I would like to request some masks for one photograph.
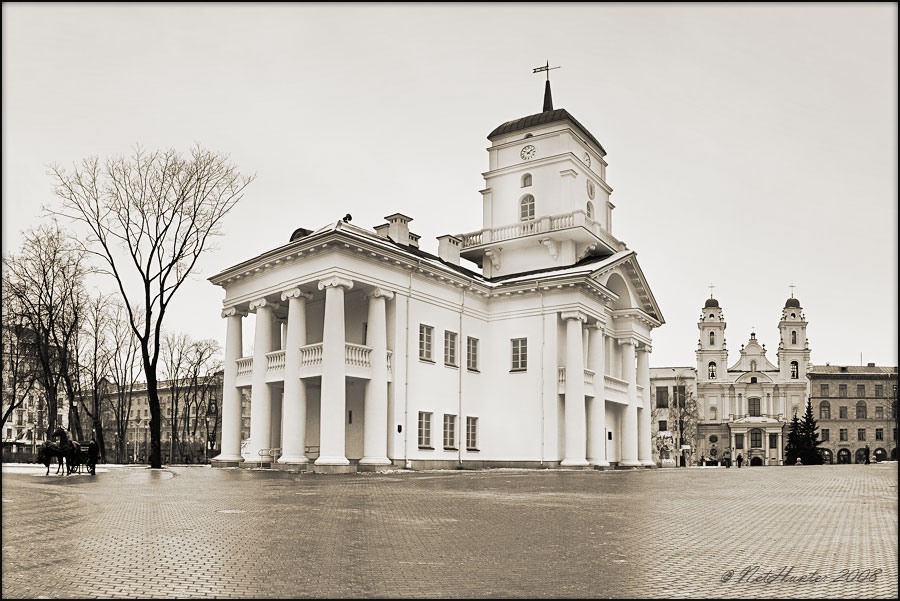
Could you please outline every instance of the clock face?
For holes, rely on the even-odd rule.
[[[527,145],[521,150],[520,155],[523,160],[529,160],[533,158],[536,154],[536,148],[532,145]]]
[[[592,166],[591,165],[591,160],[590,156],[586,151],[583,155],[583,160],[588,167]]]

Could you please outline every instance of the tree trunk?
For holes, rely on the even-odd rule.
[[[161,455],[161,415],[158,391],[158,384],[156,371],[150,363],[148,356],[144,352],[144,363],[145,373],[147,380],[148,401],[150,412],[150,454],[149,461],[151,469],[158,469],[162,468]]]

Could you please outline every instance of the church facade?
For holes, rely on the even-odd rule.
[[[779,336],[775,364],[768,360],[766,346],[751,332],[749,340],[741,346],[738,359],[729,365],[725,336],[726,322],[722,308],[714,297],[706,300],[698,322],[700,338],[696,352],[696,446],[690,450],[694,462],[701,458],[719,460],[728,452],[733,462],[740,453],[748,465],[783,465],[786,427],[795,413],[802,416],[808,395],[808,372],[810,368],[810,350],[807,339],[807,323],[798,299],[792,296],[785,302],[778,325]]]
[[[606,152],[597,139],[565,109],[553,109],[548,80],[542,112],[501,124],[490,134],[480,228],[472,232],[439,236],[437,256],[419,248],[419,237],[410,230],[411,217],[396,212],[371,231],[341,220],[316,230],[297,229],[286,244],[226,269],[209,280],[223,289],[226,326],[221,454],[214,461],[220,466],[272,464],[289,469],[341,472],[399,467],[635,467],[652,465],[649,403],[651,331],[665,322],[633,251],[612,234],[612,190],[606,182]],[[250,392],[249,439],[241,441],[241,395]],[[244,319],[253,319],[253,354],[242,337]]]

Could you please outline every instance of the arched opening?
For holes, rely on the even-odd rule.
[[[715,362],[709,362],[708,367],[708,378],[711,379],[716,379],[716,369],[717,367]]]
[[[797,335],[796,331],[791,331],[791,344],[797,344]]]
[[[763,465],[763,461],[761,457],[756,456],[751,458],[749,465],[752,466],[761,466]]]
[[[799,369],[798,362],[796,361],[792,361],[790,365],[791,367],[791,378],[794,379],[798,379],[799,377]]]
[[[593,219],[594,219],[594,208],[592,202],[588,201],[586,205],[586,213],[588,218]]]
[[[710,346],[714,346],[715,344],[715,332],[710,330],[709,335],[709,342]]]
[[[520,221],[526,221],[534,219],[535,213],[535,200],[533,196],[529,194],[521,198],[520,203]]]
[[[750,431],[750,449],[761,449],[763,445],[762,440],[762,431],[759,429],[754,429]]]
[[[855,463],[860,464],[865,464],[865,448],[858,448],[855,453]]]
[[[829,449],[820,449],[824,465],[825,464],[833,464],[834,458],[832,451]]]
[[[891,460],[892,461],[896,461],[897,459],[897,451],[896,447],[892,449],[890,454]]]
[[[521,181],[521,187],[530,187],[532,184],[532,175],[528,173],[527,173],[522,176]]]
[[[837,464],[850,464],[851,454],[849,450],[844,448],[839,450],[837,456]]]
[[[753,360],[751,360],[750,365],[750,371],[754,372],[757,371],[757,361]]]
[[[613,304],[612,309],[624,309],[631,308],[632,305],[630,295],[626,284],[623,278],[618,273],[613,273],[606,282],[606,287],[619,297]]]
[[[887,452],[882,448],[876,448],[873,454],[874,460],[878,462],[885,461],[887,458]]]
[[[830,419],[830,403],[827,401],[822,401],[819,406],[820,412],[820,419]]]

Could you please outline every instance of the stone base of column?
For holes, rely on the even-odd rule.
[[[329,464],[308,464],[312,472],[323,474],[341,474],[356,473],[358,470],[356,464],[341,465]]]
[[[622,468],[642,467],[642,463],[637,460],[622,460],[618,462],[617,469]]]
[[[560,467],[585,467],[590,466],[586,459],[565,459],[560,463]]]
[[[589,459],[589,464],[593,466],[596,469],[605,469],[610,467],[610,462],[603,460],[593,460]]]
[[[277,461],[278,464],[305,464],[309,463],[309,459],[304,455],[293,455],[295,456],[282,455]]]
[[[640,463],[642,466],[652,468],[657,467],[654,461],[650,460],[641,460]]]
[[[244,458],[240,455],[221,455],[220,455],[210,460],[211,465],[214,467],[239,467],[244,462]]]
[[[349,460],[343,456],[319,456],[314,463],[317,466],[345,466],[350,464]]]
[[[272,468],[281,471],[296,473],[304,473],[310,471],[310,463],[298,463],[294,462],[290,463],[281,463],[280,461],[272,465]]]
[[[393,462],[387,457],[363,457],[359,462],[359,466],[383,466],[392,465]]]

